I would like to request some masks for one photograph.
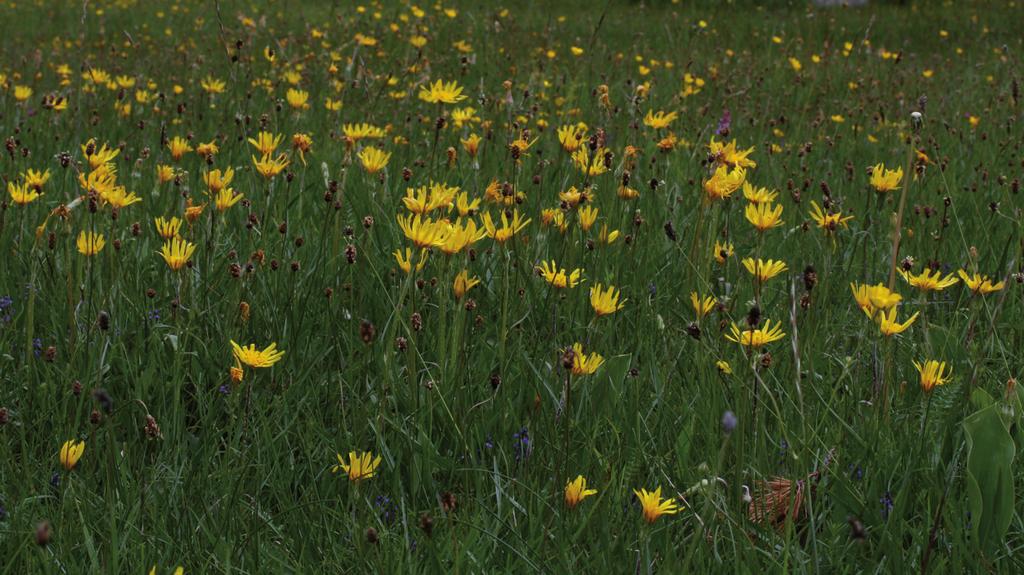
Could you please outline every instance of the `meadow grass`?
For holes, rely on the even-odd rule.
[[[5,188],[0,220],[0,564],[9,573],[167,573],[181,565],[185,573],[1016,572],[1024,539],[1015,453],[1021,444],[1022,257],[1019,3],[927,2],[816,10],[802,3],[446,2],[442,4],[103,0],[84,2],[4,2],[0,70],[0,177]],[[742,262],[746,258],[783,261],[784,271],[758,282]],[[635,492],[656,490],[676,508],[660,515]],[[777,226],[747,213],[758,203],[783,212]],[[566,486],[579,475],[595,493],[576,502]],[[591,302],[596,285],[620,292],[618,304]],[[104,248],[89,256],[82,233],[103,234]],[[181,227],[163,239],[153,220],[173,217]],[[282,140],[270,154],[257,150],[261,131]],[[517,214],[526,225],[506,238],[501,223]],[[379,171],[366,159],[372,149],[390,154]],[[235,172],[218,206],[216,177]],[[910,326],[888,336],[888,312]],[[930,287],[928,269],[958,283]],[[413,263],[404,271],[393,254],[409,248]],[[419,230],[402,230],[412,211],[421,212]],[[969,288],[959,271],[991,278]],[[281,172],[261,174],[256,165],[276,160]],[[461,245],[452,227],[475,224]]]

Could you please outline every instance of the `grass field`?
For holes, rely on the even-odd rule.
[[[347,3],[283,1],[10,0],[0,7],[0,193],[0,568],[6,573],[207,573],[777,573],[1013,573],[1024,568],[1020,464],[1024,328],[1020,29],[1020,2],[913,2],[816,9],[802,3],[542,2]]]

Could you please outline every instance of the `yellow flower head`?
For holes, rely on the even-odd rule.
[[[453,284],[453,290],[456,300],[461,300],[464,295],[476,285],[480,283],[479,278],[470,278],[468,270],[462,270],[455,278]]]
[[[751,203],[746,206],[745,211],[745,217],[759,232],[763,232],[769,229],[780,226],[784,223],[781,218],[783,207],[781,204],[773,207],[770,203],[755,204]]]
[[[873,167],[870,179],[870,184],[876,191],[881,193],[888,192],[898,189],[903,177],[903,171],[901,166],[894,170],[885,169],[884,165],[880,163]]]
[[[659,110],[656,114],[653,110],[649,110],[643,120],[643,124],[654,129],[664,129],[670,126],[671,124],[679,115],[675,112],[666,113]]]
[[[566,152],[573,153],[577,151],[581,146],[581,144],[586,137],[586,126],[581,124],[575,125],[566,125],[557,129],[557,137],[562,147]]]
[[[785,335],[781,328],[781,324],[771,325],[771,320],[765,320],[763,327],[759,328],[748,328],[741,331],[734,322],[731,327],[730,333],[725,335],[726,339],[747,347],[758,348],[778,340],[782,339]]]
[[[449,224],[444,241],[439,247],[441,251],[448,255],[454,255],[462,252],[474,243],[486,237],[487,233],[483,227],[479,227],[474,220],[469,219],[463,224],[462,220],[458,219],[455,224]]]
[[[951,274],[943,278],[938,270],[931,270],[926,268],[919,274],[915,275],[900,269],[898,270],[901,276],[911,285],[924,292],[933,291],[941,291],[959,282],[959,280]]]
[[[757,260],[748,257],[741,261],[744,266],[761,284],[765,282],[788,269],[786,263],[782,261],[757,259]]]
[[[888,312],[884,311],[878,314],[880,332],[886,337],[902,333],[911,326],[918,316],[920,312],[915,312],[906,322],[900,323],[896,318],[897,310],[894,306]]]
[[[471,158],[476,158],[482,138],[474,132],[464,139],[460,139],[460,142],[463,148]]]
[[[488,212],[483,214],[483,223],[489,237],[500,243],[504,243],[512,238],[526,227],[533,220],[529,219],[522,220],[517,210],[513,210],[511,220],[508,216],[506,211],[502,211],[501,216],[501,227],[497,227]]]
[[[437,80],[436,82],[420,89],[418,98],[429,103],[434,103],[453,104],[468,98],[462,94],[463,89],[454,81],[446,83],[441,80]]]
[[[256,150],[261,156],[265,156],[273,154],[283,139],[283,135],[276,135],[269,132],[262,131],[258,133],[256,138],[249,138],[248,141]]]
[[[167,147],[171,154],[172,158],[176,161],[180,160],[185,154],[193,151],[193,149],[187,140],[178,136],[176,136],[168,142]]]
[[[305,91],[292,88],[289,88],[286,93],[286,100],[290,107],[296,110],[304,110],[310,107],[308,103],[309,93]]]
[[[742,187],[744,197],[752,204],[769,204],[777,198],[779,192],[763,187],[757,187],[753,185],[748,181],[744,181]]]
[[[558,268],[554,260],[550,261],[542,261],[540,266],[536,268],[548,283],[554,287],[559,289],[570,288],[574,288],[582,281],[581,277],[583,270],[578,268],[567,274],[567,270]]]
[[[354,450],[349,453],[349,462],[346,464],[340,453],[336,455],[338,463],[332,466],[332,473],[345,472],[351,482],[359,482],[373,477],[381,462],[381,458],[379,455],[374,459],[372,452],[364,452],[358,455]]]
[[[733,168],[754,168],[758,165],[753,161],[748,158],[754,151],[753,147],[746,150],[738,150],[737,145],[735,140],[727,144],[717,142],[713,137],[708,146],[709,156],[715,163]]]
[[[714,248],[714,257],[717,263],[721,265],[725,264],[726,260],[734,254],[734,246],[731,242],[721,243],[716,240]]]
[[[177,237],[175,237],[165,242],[160,253],[170,269],[176,272],[186,265],[196,248],[195,244],[186,241]]]
[[[714,296],[706,296],[702,298],[699,296],[697,292],[691,292],[690,297],[692,305],[695,311],[696,317],[698,321],[704,317],[714,309],[718,302]]]
[[[619,302],[620,292],[613,286],[608,286],[607,290],[602,290],[602,284],[598,283],[593,286],[590,290],[590,302],[594,310],[597,317],[613,314],[617,311],[622,309],[628,300],[626,298]]]
[[[276,158],[269,154],[261,156],[259,160],[252,156],[252,160],[257,172],[265,178],[270,179],[280,174],[290,163],[286,155],[281,153]]]
[[[102,250],[105,244],[103,235],[91,232],[81,231],[77,239],[77,247],[79,252],[86,256],[94,256]]]
[[[568,508],[573,509],[587,497],[597,494],[597,490],[593,489],[587,489],[587,481],[582,475],[578,475],[575,479],[567,483],[564,493],[565,503]]]
[[[579,210],[577,213],[580,227],[586,232],[591,228],[596,221],[599,213],[598,209],[588,205]]]
[[[70,471],[74,469],[84,452],[86,446],[84,441],[68,440],[61,447],[59,458],[61,464],[65,470]]]
[[[704,181],[703,187],[705,194],[705,198],[709,201],[726,199],[741,187],[745,180],[746,176],[745,168],[737,168],[730,171],[726,165],[719,165],[710,178]]]
[[[816,202],[812,199],[810,216],[816,222],[817,226],[827,234],[831,233],[840,227],[847,228],[847,221],[851,220],[855,216],[847,216],[843,217],[841,213],[830,213],[824,212]]]
[[[391,154],[373,146],[364,148],[359,152],[358,157],[363,167],[367,173],[372,175],[382,170],[386,167],[391,155]]]
[[[584,353],[583,346],[579,343],[575,343],[572,347],[573,354],[572,355],[573,362],[571,370],[571,374],[580,376],[593,374],[604,362],[604,357],[594,351],[588,355]]]
[[[1003,280],[993,284],[991,279],[987,276],[978,274],[969,275],[965,270],[959,270],[958,274],[970,290],[976,294],[984,295],[1004,289],[1005,285]]]
[[[43,172],[40,172],[29,168],[25,173],[21,174],[25,186],[36,191],[41,191],[42,187],[49,181],[51,174],[48,169]]]
[[[915,361],[913,363],[920,376],[920,383],[921,387],[925,392],[929,392],[936,386],[944,385],[949,382],[952,375],[952,367],[946,372],[946,363],[933,360],[926,360],[923,365]]]
[[[261,351],[256,348],[255,344],[250,344],[244,347],[240,346],[231,339],[230,343],[232,347],[234,357],[239,362],[254,368],[263,368],[270,367],[279,361],[284,355],[285,351],[277,351],[276,343],[272,343],[267,347]]]
[[[112,162],[120,154],[120,148],[109,148],[105,142],[101,145],[97,145],[95,139],[91,139],[81,146],[83,155],[87,157],[90,169],[94,170],[105,164]]]
[[[214,198],[215,204],[218,211],[223,212],[237,203],[243,198],[244,194],[236,194],[232,188],[227,188],[219,190]]]
[[[411,273],[413,269],[412,258],[412,248],[405,248],[404,252],[401,250],[396,250],[393,254],[400,268],[407,274]],[[421,249],[419,256],[419,259],[415,267],[416,271],[421,271],[426,264],[429,251],[425,249]]]
[[[661,515],[670,515],[678,513],[679,509],[673,499],[667,499],[663,500],[661,496],[661,488],[660,486],[653,492],[648,492],[646,489],[634,490],[635,494],[641,502],[643,516],[646,523],[653,524]]]
[[[37,190],[26,185],[25,184],[19,185],[13,182],[8,182],[7,189],[13,201],[16,205],[24,206],[36,200],[42,195]]]
[[[884,285],[880,283],[873,286],[863,285],[851,283],[850,286],[858,306],[862,309],[869,318],[873,318],[878,310],[888,310],[898,305],[901,300],[900,294],[891,291]]]
[[[169,220],[162,217],[157,217],[155,220],[155,224],[157,231],[161,238],[166,239],[177,237],[182,221],[176,217],[171,217]]]
[[[216,194],[231,185],[234,175],[234,170],[228,167],[226,170],[214,169],[207,172],[203,173],[203,180],[211,194]]]
[[[451,225],[444,221],[437,221],[419,214],[412,215],[397,215],[397,221],[405,236],[419,248],[439,247],[445,243]]]

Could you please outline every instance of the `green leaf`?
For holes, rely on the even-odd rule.
[[[968,452],[967,467],[967,487],[973,537],[982,550],[992,552],[1004,539],[1014,511],[1014,497],[1012,463],[1015,456],[1015,445],[1003,421],[998,405],[992,404],[967,417],[963,423],[967,437]]]

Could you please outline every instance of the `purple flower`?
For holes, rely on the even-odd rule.
[[[528,459],[532,452],[532,444],[531,444],[527,428],[523,427],[521,430],[513,435],[515,442],[513,446],[513,452],[517,462]]]
[[[883,506],[882,510],[882,514],[883,520],[887,520],[894,506],[894,502],[890,492],[886,491],[883,497],[879,501]]]
[[[716,134],[720,136],[728,134],[731,124],[731,114],[728,109],[724,109],[723,113],[718,123]]]

